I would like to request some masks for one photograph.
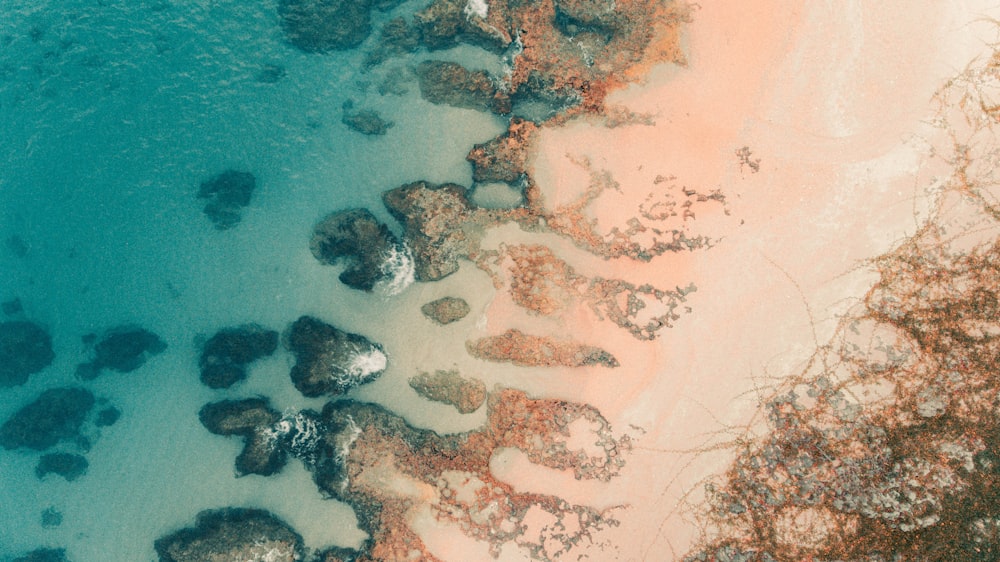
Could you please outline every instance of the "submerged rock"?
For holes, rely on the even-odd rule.
[[[100,411],[97,415],[94,424],[98,427],[105,427],[113,425],[117,422],[121,415],[121,411],[113,406],[108,406]]]
[[[85,457],[77,454],[67,453],[49,453],[41,456],[35,469],[35,473],[38,478],[43,479],[47,474],[54,473],[62,477],[68,481],[72,481],[85,474],[88,470],[89,464]]]
[[[53,507],[51,506],[41,512],[40,522],[42,527],[48,529],[55,528],[62,524],[63,520],[63,514]]]
[[[352,102],[348,101],[343,104],[343,110],[342,123],[357,132],[367,135],[384,135],[395,123],[383,119],[380,114],[372,110],[355,110]]]
[[[320,53],[354,48],[361,44],[371,32],[371,0],[280,0],[278,8],[282,29],[290,43],[301,50],[310,53]]]
[[[13,298],[13,299],[0,303],[0,310],[2,310],[3,314],[8,316],[12,316],[23,312],[23,306],[19,298]]]
[[[424,304],[421,308],[421,312],[427,317],[442,325],[448,324],[460,320],[469,314],[470,308],[467,302],[463,299],[455,297],[444,297]]]
[[[378,221],[372,213],[365,209],[349,209],[332,213],[326,217],[315,227],[310,244],[313,256],[323,264],[334,265],[344,262],[347,266],[338,278],[347,286],[364,291],[371,291],[379,282],[390,280],[396,272],[387,266],[396,255],[401,255],[405,252],[398,240],[386,226]]]
[[[15,256],[19,258],[25,258],[28,254],[30,247],[24,239],[17,235],[9,235],[5,241],[7,249]]]
[[[466,344],[467,349],[472,356],[489,361],[502,362],[509,362],[519,366],[554,366],[577,367],[597,365],[614,368],[619,366],[618,360],[608,352],[598,347],[587,345],[570,340],[561,340],[548,337],[525,334],[515,329],[511,329],[500,335],[481,338]]]
[[[61,548],[39,548],[23,556],[13,559],[12,562],[70,562],[66,555],[65,549]]]
[[[313,397],[325,394],[336,395],[345,393],[356,387],[376,380],[384,371],[387,365],[387,358],[381,346],[360,335],[342,331],[315,318],[302,316],[292,324],[287,335],[286,345],[296,358],[296,362],[291,371],[291,379],[298,390],[305,396]]]
[[[143,366],[149,358],[166,350],[167,344],[154,333],[139,327],[122,326],[109,330],[95,346],[95,357],[93,361],[78,365],[76,373],[78,377],[84,380],[90,380],[96,378],[102,370],[107,369],[123,373],[132,372]]]
[[[424,99],[435,104],[505,114],[510,113],[510,99],[506,94],[498,90],[494,81],[486,71],[470,71],[458,63],[443,61],[424,61],[417,66],[417,73],[421,94]]]
[[[486,385],[480,380],[461,377],[457,371],[447,371],[439,370],[432,374],[425,372],[409,379],[408,383],[418,394],[430,400],[446,404],[455,407],[460,413],[467,414],[478,410],[486,400],[487,396]]]
[[[331,547],[316,553],[315,562],[346,562],[367,561],[371,559],[367,557],[362,558],[362,552],[352,549],[337,547]]]
[[[255,324],[247,324],[240,326],[220,330],[204,344],[199,361],[200,375],[201,381],[211,388],[227,388],[246,377],[246,366],[259,359],[271,355],[277,349],[278,333]]]
[[[218,230],[224,230],[234,227],[241,221],[241,210],[250,203],[252,194],[256,187],[256,178],[252,173],[233,170],[227,170],[202,183],[197,198],[209,200],[204,208],[204,212]]]
[[[291,562],[303,560],[304,554],[303,540],[288,524],[266,511],[258,509],[229,507],[222,509],[201,511],[197,517],[195,527],[182,529],[156,540],[154,545],[161,562],[259,561],[276,562]]]
[[[286,453],[279,445],[274,433],[270,429],[281,420],[281,415],[271,408],[267,400],[258,398],[235,401],[228,400],[207,404],[199,412],[200,423],[213,434],[227,436],[237,435],[244,437],[244,447],[236,460],[236,470],[239,475],[254,474],[268,476],[277,473],[286,463]]]
[[[30,375],[38,372],[50,365],[54,357],[50,335],[43,328],[31,322],[23,321],[0,322],[0,387],[7,387],[20,385],[25,383]]]
[[[13,449],[24,447],[39,450],[43,450],[53,446],[62,440],[72,440],[79,437],[79,430],[96,400],[91,392],[83,388],[69,387],[49,389],[40,394],[36,399],[19,410],[0,427],[0,445],[7,449]]]

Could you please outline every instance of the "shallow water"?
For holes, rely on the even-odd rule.
[[[411,374],[412,363],[400,364],[408,322],[426,322],[418,315],[393,317],[393,309],[427,291],[413,286],[397,295],[355,293],[337,282],[335,268],[321,266],[308,251],[309,231],[325,213],[341,208],[363,206],[387,219],[379,199],[381,192],[415,179],[470,185],[467,149],[503,131],[500,119],[478,112],[435,106],[421,100],[414,81],[402,81],[404,93],[379,95],[377,85],[396,69],[362,72],[360,50],[321,56],[303,54],[285,42],[277,22],[276,2],[15,1],[0,4],[0,217],[0,236],[23,239],[26,255],[0,250],[0,300],[21,299],[26,317],[45,326],[52,335],[57,360],[23,386],[0,390],[0,418],[5,419],[47,387],[83,384],[74,377],[75,364],[89,359],[80,336],[124,324],[138,324],[165,339],[169,348],[133,373],[106,372],[85,386],[123,412],[117,425],[85,429],[92,442],[89,473],[71,483],[53,475],[40,482],[33,474],[38,452],[19,450],[0,453],[0,560],[42,546],[63,546],[72,560],[153,560],[153,540],[191,522],[198,510],[229,505],[252,505],[270,510],[298,530],[312,549],[333,544],[357,546],[364,536],[348,506],[323,499],[297,462],[263,484],[261,477],[232,478],[239,441],[209,434],[197,421],[198,408],[211,400],[266,394],[279,409],[320,406],[323,401],[303,399],[287,380],[291,357],[282,351],[251,366],[249,379],[227,391],[213,391],[198,383],[196,338],[237,323],[256,322],[279,331],[306,312],[380,341],[389,353],[390,369],[382,382],[363,393],[364,399],[391,403],[417,424],[458,431],[482,419],[456,421],[439,407],[421,415],[424,402],[409,391],[380,393]],[[196,198],[199,183],[228,168],[251,171],[258,185],[238,227],[218,232],[201,212],[205,202]],[[376,110],[395,124],[384,137],[365,137],[340,123],[342,103]],[[468,47],[441,56],[485,67],[496,60]],[[43,529],[40,513],[51,506],[64,515],[61,526]],[[411,1],[393,14],[416,8]]]

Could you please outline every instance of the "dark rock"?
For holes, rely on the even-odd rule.
[[[156,540],[154,545],[161,562],[193,562],[255,560],[266,560],[276,562],[290,562],[302,560],[304,556],[303,540],[288,524],[264,510],[244,508],[225,508],[216,510],[207,510],[198,514],[195,527],[182,529]]]
[[[86,473],[88,469],[89,464],[85,457],[76,454],[66,453],[49,453],[41,456],[35,470],[36,475],[39,479],[43,479],[47,474],[54,473],[61,476],[68,481],[72,481]]]
[[[289,42],[301,50],[310,53],[320,53],[357,47],[368,37],[371,29],[371,0],[280,0],[278,9],[282,28]]]
[[[356,562],[363,554],[357,550],[339,547],[331,547],[316,553],[315,562]]]
[[[367,209],[350,209],[333,213],[324,218],[314,229],[310,245],[311,252],[322,264],[335,265],[342,261],[347,263],[346,269],[340,274],[339,278],[346,286],[365,291],[371,291],[378,282],[389,279],[392,273],[384,267],[390,257],[402,251],[399,241],[385,225],[381,223]]]
[[[17,235],[11,235],[6,238],[5,243],[8,250],[18,258],[24,258],[27,256],[29,249],[29,245],[24,240],[24,239]]]
[[[422,97],[431,103],[469,109],[506,114],[510,112],[510,99],[506,94],[498,90],[496,84],[486,71],[470,71],[458,63],[443,61],[424,61],[417,66],[418,81]]]
[[[366,66],[374,66],[391,58],[414,52],[420,47],[420,33],[418,29],[410,25],[402,18],[395,18],[385,23],[380,31],[379,38],[376,44],[368,54],[365,61]]]
[[[265,64],[256,75],[256,79],[259,83],[268,84],[272,84],[276,83],[286,76],[286,70],[283,66],[275,64]]]
[[[440,279],[458,270],[460,258],[466,257],[477,248],[484,228],[498,223],[504,215],[487,210],[475,208],[468,198],[466,188],[455,184],[444,184],[436,185],[421,181],[405,185],[383,193],[383,202],[392,215],[404,225],[404,241],[413,254],[416,279],[420,281],[432,281]]]
[[[393,126],[393,122],[384,120],[377,112],[370,110],[362,110],[354,111],[352,102],[348,101],[344,103],[343,110],[342,123],[357,132],[367,135],[384,135]]]
[[[460,298],[452,297],[444,297],[425,304],[421,307],[421,312],[427,317],[442,325],[451,323],[460,320],[469,314],[470,308],[466,301]]]
[[[23,556],[13,559],[13,562],[68,562],[69,559],[66,556],[65,549],[61,548],[56,549],[46,548],[41,548],[33,551]]]
[[[461,43],[468,43],[499,54],[512,42],[509,34],[501,31],[494,26],[467,12],[468,0],[435,0],[427,8],[415,14],[414,21],[420,32],[421,42],[427,49],[434,50],[451,48]],[[502,3],[493,2],[489,10],[503,9]]]
[[[49,529],[57,527],[63,523],[63,514],[51,506],[42,511],[41,516],[41,526],[44,528]]]
[[[54,357],[50,336],[46,331],[36,324],[25,321],[0,322],[0,387],[8,387],[24,384],[28,379],[30,375],[38,372],[50,365]]]
[[[199,418],[203,426],[214,434],[226,436],[238,435],[244,437],[244,447],[236,460],[236,470],[239,475],[254,474],[269,476],[281,470],[287,461],[286,451],[280,447],[274,427],[281,419],[281,415],[270,407],[266,400],[257,398],[236,401],[228,400],[207,404],[199,411]]]
[[[342,331],[311,317],[302,316],[292,324],[287,334],[286,345],[296,358],[296,363],[291,371],[291,379],[298,390],[305,396],[313,397],[325,394],[336,395],[345,393],[358,386],[372,382],[380,376],[386,368],[387,358],[381,346],[360,335]]]
[[[256,187],[256,178],[252,173],[233,170],[227,170],[200,184],[198,198],[209,200],[204,208],[204,212],[218,230],[224,230],[234,227],[241,221],[241,210],[249,204],[253,193]]]
[[[33,401],[19,410],[0,427],[0,445],[7,449],[23,447],[39,450],[47,449],[62,440],[71,440],[78,437],[79,429],[95,402],[94,394],[83,388],[68,387],[46,390]]]
[[[97,377],[104,368],[123,373],[131,372],[143,366],[149,358],[166,350],[167,344],[155,334],[142,328],[137,327],[121,326],[109,330],[101,340],[95,345],[95,360],[78,365],[76,373],[78,377],[84,380],[90,380]]]
[[[15,298],[8,301],[4,301],[0,306],[0,308],[5,315],[10,316],[23,312],[23,307],[21,302],[19,298]]]
[[[211,388],[227,388],[246,377],[245,366],[258,359],[270,355],[277,349],[278,333],[255,324],[248,324],[232,328],[221,329],[204,344],[199,361],[201,381]]]
[[[97,427],[105,427],[113,425],[118,421],[121,415],[121,411],[111,405],[98,412],[95,422],[94,422]]]

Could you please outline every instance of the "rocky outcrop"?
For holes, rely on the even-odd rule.
[[[461,43],[471,44],[501,54],[512,41],[510,34],[504,31],[504,21],[505,3],[493,2],[494,6],[488,7],[484,13],[473,6],[477,3],[466,0],[434,0],[429,6],[414,16],[414,24],[419,31],[422,45],[431,50],[451,48]],[[487,3],[482,1],[481,5],[485,7]]]
[[[254,175],[248,172],[233,170],[227,170],[203,182],[199,187],[198,198],[208,200],[204,208],[204,213],[218,230],[225,230],[236,226],[241,220],[242,209],[249,205],[253,192],[256,187],[256,179]]]
[[[282,29],[289,42],[300,50],[309,53],[321,53],[356,48],[367,38],[371,30],[371,0],[279,0],[278,11]]]
[[[484,226],[500,224],[504,215],[499,212],[474,207],[468,198],[466,188],[450,183],[437,185],[419,181],[383,193],[383,202],[393,216],[404,225],[404,241],[413,254],[416,280],[433,282],[459,270],[459,258],[465,258],[477,250]]]
[[[72,481],[85,474],[88,470],[89,464],[86,458],[81,455],[69,453],[49,453],[41,456],[36,466],[35,471],[37,478],[42,479],[49,474],[53,473],[63,477],[66,481]]]
[[[352,130],[370,136],[377,136],[384,135],[395,123],[383,119],[377,111],[363,109],[357,111],[350,100],[343,104],[342,123]]]
[[[520,181],[526,176],[530,143],[538,128],[533,122],[518,118],[513,118],[506,133],[485,143],[475,145],[466,158],[473,164],[473,178],[475,182],[504,182],[512,184]]]
[[[276,350],[278,342],[278,333],[255,324],[247,324],[236,327],[222,329],[205,342],[199,359],[200,377],[202,382],[211,388],[227,388],[246,377],[246,366],[259,359],[270,355]]]
[[[68,387],[50,389],[43,392],[33,401],[20,409],[0,427],[0,445],[7,449],[27,448],[41,450],[49,448],[61,441],[72,441],[79,438],[79,430],[96,401],[91,392],[82,388]]]
[[[285,451],[279,445],[274,427],[281,419],[281,415],[271,408],[267,400],[258,398],[235,401],[227,400],[205,405],[199,412],[199,418],[203,426],[213,434],[227,436],[237,435],[244,438],[244,447],[236,460],[236,470],[238,475],[255,474],[267,476],[277,473],[285,464],[287,459]]]
[[[432,373],[424,372],[408,380],[409,386],[426,399],[455,407],[460,413],[467,414],[478,410],[486,400],[487,396],[486,385],[478,379],[463,378],[457,371],[447,371],[439,370]]]
[[[376,380],[384,371],[387,365],[387,358],[381,346],[360,335],[342,331],[315,318],[302,316],[292,324],[286,336],[286,346],[295,356],[296,362],[291,371],[291,378],[296,388],[305,396],[337,395],[345,393],[356,387]]]
[[[157,355],[166,350],[167,344],[156,334],[140,327],[128,326],[121,326],[109,330],[94,347],[95,357],[92,361],[78,365],[76,372],[77,376],[84,380],[90,380],[95,378],[105,369],[123,373],[132,372],[143,366],[150,357]]]
[[[467,302],[463,299],[455,297],[445,297],[426,303],[421,307],[421,311],[424,315],[439,324],[444,325],[460,320],[469,314],[470,308]]]
[[[349,209],[332,213],[323,219],[314,229],[310,244],[311,251],[315,258],[324,264],[331,265],[346,263],[346,268],[339,276],[340,281],[350,287],[365,291],[372,291],[378,283],[388,280],[395,274],[387,265],[395,255],[405,252],[396,238],[386,226],[377,220],[371,212],[365,209]]]
[[[553,367],[557,366],[572,367],[592,366],[619,367],[619,362],[615,357],[603,349],[573,341],[525,334],[515,329],[511,329],[499,335],[490,336],[467,342],[466,346],[469,353],[476,358],[497,362],[509,362],[519,366],[532,366]]]
[[[21,385],[27,382],[30,375],[38,372],[50,365],[54,358],[50,335],[41,327],[31,322],[25,321],[0,322],[0,387],[7,387]]]
[[[288,524],[265,510],[231,507],[217,510],[209,510],[199,513],[194,527],[182,529],[156,540],[154,546],[161,562],[202,562],[217,561],[292,562],[301,561],[304,557],[303,539]]]
[[[510,101],[508,96],[497,88],[496,83],[486,71],[471,71],[456,63],[444,61],[424,61],[417,66],[417,73],[421,94],[424,99],[435,104],[505,114],[510,112]]]

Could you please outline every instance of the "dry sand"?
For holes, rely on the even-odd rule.
[[[609,483],[575,481],[571,475],[535,466],[515,450],[494,457],[494,472],[521,490],[554,493],[572,501],[600,507],[627,504],[617,514],[622,526],[600,534],[587,550],[593,560],[674,560],[685,551],[700,532],[684,501],[697,502],[703,479],[722,470],[730,454],[725,446],[752,426],[757,404],[784,377],[795,374],[876,279],[865,261],[884,252],[912,233],[927,216],[934,176],[943,172],[926,154],[932,94],[979,53],[995,29],[980,20],[994,7],[985,2],[879,3],[762,0],[751,2],[703,2],[687,32],[688,67],[658,67],[646,83],[613,96],[612,102],[653,117],[656,125],[605,126],[580,122],[544,131],[533,165],[547,205],[553,207],[573,201],[588,185],[591,171],[608,170],[620,188],[606,191],[589,209],[602,231],[621,225],[671,186],[723,191],[727,208],[708,205],[684,226],[719,240],[712,249],[659,257],[648,263],[597,259],[554,236],[523,233],[511,226],[490,234],[486,245],[546,243],[583,275],[620,278],[668,289],[693,283],[698,287],[685,303],[692,308],[654,342],[640,342],[580,304],[545,319],[525,313],[499,291],[470,338],[515,327],[527,332],[564,335],[608,349],[622,361],[620,368],[548,369],[490,366],[490,380],[504,380],[535,395],[588,402],[599,408],[617,431],[634,436],[635,446],[621,475]],[[437,535],[449,532],[426,523],[420,526],[430,546],[450,544]],[[440,555],[453,560],[455,546]]]

